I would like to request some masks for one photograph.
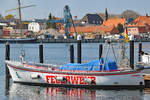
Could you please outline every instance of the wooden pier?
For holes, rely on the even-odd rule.
[[[143,75],[145,83],[145,88],[150,88],[150,74],[147,74]]]
[[[143,76],[145,81],[150,81],[150,74],[146,74],[144,75]]]

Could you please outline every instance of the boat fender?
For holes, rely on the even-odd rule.
[[[57,79],[55,80],[62,81],[66,81],[66,78],[60,76],[55,78]]]
[[[31,78],[34,79],[39,79],[40,77],[40,75],[38,74],[31,74]]]

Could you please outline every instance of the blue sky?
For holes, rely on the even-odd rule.
[[[47,18],[48,15],[51,11],[52,15],[59,17],[63,17],[63,8],[65,5],[69,5],[71,9],[72,16],[78,16],[78,18],[82,18],[86,13],[100,13],[100,12],[104,13],[105,8],[107,8],[109,13],[119,14],[128,9],[133,10],[137,12],[142,15],[146,15],[144,14],[147,13],[150,15],[150,0],[21,0],[22,7],[23,6],[29,5],[33,4],[37,6],[29,8],[22,9],[22,13],[23,17],[24,20],[28,19],[41,18]],[[17,11],[12,11],[8,13],[4,12],[7,10],[18,7],[17,6],[17,0],[0,0],[0,14],[2,14],[4,16],[8,14],[12,14],[17,17],[18,17]]]

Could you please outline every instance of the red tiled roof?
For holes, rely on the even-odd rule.
[[[145,26],[145,24],[150,25],[150,16],[139,16],[139,17],[135,19],[132,23],[128,25],[128,27],[141,26]]]
[[[118,33],[118,29],[116,27],[112,26],[106,26],[100,25],[102,26],[77,26],[76,29],[77,33],[81,33],[79,32],[84,33],[90,33],[103,31],[106,32],[114,33]],[[74,28],[72,26],[70,31],[71,31],[72,34],[74,32]]]
[[[129,27],[138,27],[138,29],[140,33],[144,33],[148,31],[150,31],[150,16],[140,16],[133,21],[133,22],[126,26]],[[146,28],[147,28],[147,29],[146,30]]]
[[[103,25],[108,26],[113,26],[117,27],[119,23],[123,25],[124,25],[126,20],[124,19],[126,18],[112,18],[108,19],[108,20],[103,22]]]

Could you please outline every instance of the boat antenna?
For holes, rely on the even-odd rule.
[[[21,64],[22,63],[24,63],[25,53],[25,52],[22,48],[20,55]]]

